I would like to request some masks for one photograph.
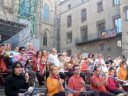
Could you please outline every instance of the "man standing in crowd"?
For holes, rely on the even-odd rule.
[[[27,49],[25,53],[29,56],[30,59],[32,59],[32,61],[35,60],[37,51],[35,50],[32,43],[29,43],[28,47],[28,51]]]
[[[74,75],[69,79],[68,83],[68,87],[76,91],[77,91],[79,92],[72,95],[74,96],[85,96],[86,92],[87,92],[85,88],[86,88],[85,83],[82,77],[80,77],[80,66],[78,65],[74,65],[73,68]],[[90,95],[93,96],[100,96],[98,92],[99,91],[93,90],[93,93],[90,92]]]
[[[112,94],[107,92],[106,88],[104,87],[107,86],[108,77],[105,77],[104,79],[99,76],[100,74],[100,67],[99,69],[96,65],[94,68],[94,74],[91,78],[91,84],[93,88],[93,89],[98,90],[98,91],[100,95],[101,96],[115,96]]]

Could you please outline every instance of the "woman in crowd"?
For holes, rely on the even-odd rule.
[[[19,54],[14,57],[14,61],[17,62],[17,61],[21,62],[24,67],[29,57],[28,56],[25,52],[25,47],[19,47]]]
[[[30,86],[32,86],[34,81],[35,81],[36,74],[32,69],[32,59],[29,58],[26,63],[25,67],[25,71],[29,74],[29,82]]]
[[[74,65],[76,65],[74,62],[74,56],[71,56],[71,58],[69,62],[68,61],[68,66],[67,67],[68,71],[74,71],[72,69]]]
[[[47,62],[48,58],[48,55],[46,50],[43,50],[43,57],[42,55],[43,64],[47,64],[49,64]],[[48,71],[50,67],[51,66],[47,65],[46,69],[47,67],[47,69]]]
[[[28,89],[29,85],[28,86],[28,81],[29,77],[27,73],[26,72],[25,77],[21,74],[22,70],[22,64],[19,62],[15,62],[12,66],[12,68],[13,74],[7,77],[5,81],[5,92],[6,96],[21,96],[21,93],[19,93],[20,91],[20,89]]]
[[[119,67],[120,66],[117,72],[117,77],[122,80],[126,80],[126,77],[128,73],[127,70],[126,66],[125,68],[126,63],[127,62],[123,61],[119,63]]]
[[[90,53],[88,56],[88,63],[89,67],[94,65],[93,55]]]
[[[12,51],[11,50],[11,45],[9,43],[5,46],[5,50],[8,55],[9,56]]]
[[[36,55],[36,58],[33,63],[33,70],[36,72],[37,78],[39,82],[39,87],[42,87],[43,83],[42,82],[44,79],[45,72],[46,68],[44,63],[43,65],[43,61],[42,58],[43,52],[42,51],[38,51]]]
[[[47,79],[47,85],[49,96],[65,96],[65,93],[63,92],[64,90],[63,86],[64,80],[60,79],[58,69],[57,71],[57,67],[53,66],[50,68],[50,73],[48,78]]]

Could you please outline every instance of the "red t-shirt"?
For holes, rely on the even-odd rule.
[[[88,69],[88,65],[87,62],[83,62],[85,63],[81,65],[81,70],[81,72],[84,72],[84,70],[82,70],[83,69]]]
[[[118,90],[117,86],[116,88],[116,83],[114,79],[110,78],[108,78],[108,82],[107,85],[108,91],[114,90]]]
[[[3,73],[7,68],[7,67],[4,61],[4,58],[1,58],[0,65],[0,69],[2,69]]]
[[[91,84],[94,90],[98,90],[100,92],[107,92],[107,91],[104,84],[102,85],[100,86],[102,87],[99,87],[95,86],[99,83],[101,83],[104,79],[98,76],[94,75],[91,77]]]
[[[37,65],[33,70],[33,71],[37,72],[35,71],[41,71],[42,72],[45,66],[45,64],[42,64],[43,60],[41,59],[39,66],[39,70],[38,69]],[[33,63],[32,65],[35,65],[37,61],[37,58],[36,58]]]
[[[82,86],[81,82],[85,82],[84,81],[82,77],[79,77],[75,75],[74,75],[69,79],[68,83],[68,87],[76,91],[81,91],[79,90],[83,87]],[[74,94],[72,95],[74,96],[79,96],[80,93],[76,93]]]

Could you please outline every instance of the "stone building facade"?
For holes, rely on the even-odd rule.
[[[74,53],[78,53],[76,54],[83,53],[102,53],[106,58],[109,54],[110,55],[114,58],[122,55],[122,48],[121,44],[122,40],[122,30],[120,14],[120,4],[119,0],[72,0],[66,0],[60,4],[61,14],[60,24],[61,28],[60,42],[61,42],[60,46],[61,52],[64,52],[65,51],[70,55]]]
[[[38,46],[37,44],[33,44],[37,47],[41,47],[37,49],[47,50],[51,50],[53,47],[57,49],[58,50],[60,50],[59,45],[59,35],[60,29],[59,24],[60,20],[59,13],[59,3],[62,1],[58,0],[31,0],[32,1],[36,1],[36,13],[34,14],[35,16],[35,30],[34,34],[27,34],[29,36],[24,36],[24,34],[26,34],[26,32],[21,32],[19,35],[22,35],[23,38],[19,38],[23,40],[20,40],[18,41],[19,46],[24,45],[22,46],[27,46],[27,43],[31,42],[34,43],[36,43],[37,40],[38,42]],[[18,14],[19,10],[19,6],[20,2],[18,1],[21,1],[21,5],[22,7],[22,2],[29,1],[29,0],[0,0],[0,18],[6,20],[8,20],[12,22],[18,22],[18,16],[21,14]],[[30,7],[30,4],[26,4],[25,7],[28,8]],[[19,36],[18,36],[18,38],[21,37]],[[10,40],[6,41],[9,42]],[[28,9],[24,10],[27,11],[27,10]],[[25,21],[24,19],[23,23]],[[18,40],[14,40],[16,41]],[[32,42],[33,40],[34,42]],[[28,38],[25,38],[26,37]],[[22,42],[23,41],[25,42]]]
[[[128,0],[120,0],[120,12],[122,20],[122,29],[123,27],[122,32],[122,54],[126,56],[128,59]]]

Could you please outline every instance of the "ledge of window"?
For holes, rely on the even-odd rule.
[[[81,23],[83,23],[88,20],[86,18],[85,20],[81,20]]]
[[[97,13],[101,13],[105,10],[100,11],[97,10]]]
[[[98,38],[94,39],[81,42],[75,43],[76,45],[80,46],[81,45],[90,43],[98,41],[107,40],[112,39],[117,37],[121,37],[122,36],[122,32],[118,33],[117,32],[116,36],[111,37],[102,39],[100,38]]]
[[[72,42],[68,43],[66,44],[72,44]]]
[[[113,3],[113,7],[116,6],[120,6],[120,4],[114,5]]]

